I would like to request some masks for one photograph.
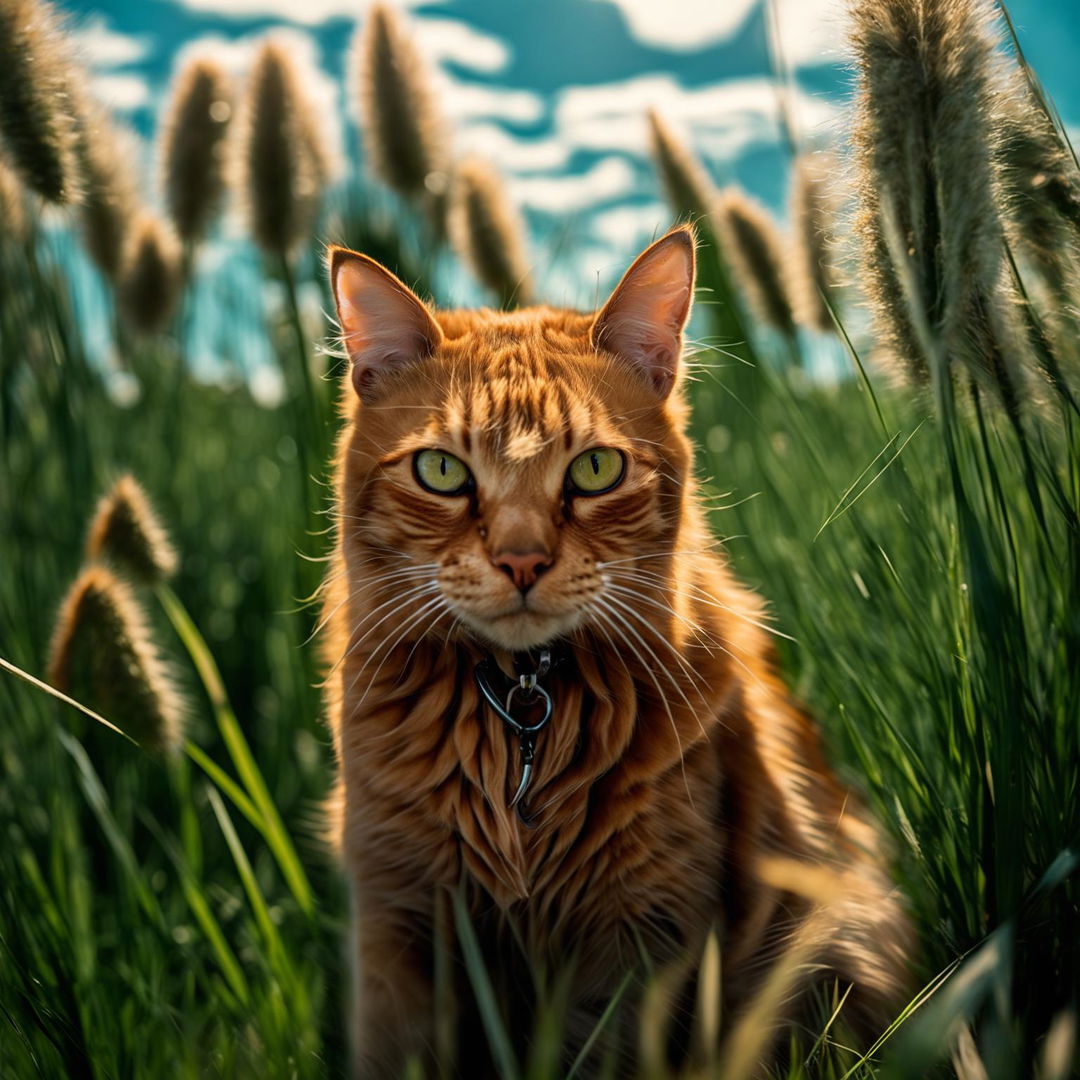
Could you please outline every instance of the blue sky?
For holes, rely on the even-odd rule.
[[[456,127],[455,148],[490,156],[508,176],[511,191],[539,237],[561,229],[574,237],[573,267],[539,272],[550,298],[581,305],[598,284],[608,284],[637,247],[670,221],[647,160],[644,109],[654,105],[694,143],[719,183],[735,180],[782,213],[787,158],[780,139],[775,88],[770,84],[765,12],[760,0],[415,0],[407,5],[421,45],[438,72],[442,105]],[[211,43],[239,76],[255,40],[269,30],[286,27],[299,54],[324,76],[317,82],[327,121],[343,140],[351,137],[354,109],[346,72],[348,47],[366,5],[364,0],[106,0],[97,3],[67,1],[63,6],[76,17],[83,54],[95,73],[99,96],[148,134],[174,64],[183,51]],[[848,79],[844,66],[841,0],[776,0],[782,53],[798,78],[793,108],[801,140],[824,143],[841,126]],[[1075,0],[1015,0],[1010,6],[1028,55],[1069,125],[1080,125],[1080,85],[1073,58],[1080,53],[1080,4]]]

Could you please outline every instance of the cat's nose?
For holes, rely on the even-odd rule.
[[[519,552],[511,551],[504,551],[492,556],[492,563],[509,576],[518,589],[524,593],[534,584],[539,577],[554,561],[552,556],[544,551]]]

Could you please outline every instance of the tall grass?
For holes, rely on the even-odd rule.
[[[176,308],[121,286],[121,311],[147,316],[138,335],[116,320],[109,349],[92,340],[68,273],[80,220],[47,226],[35,196],[88,190],[72,143],[79,119],[66,92],[52,99],[40,173],[26,172],[27,131],[3,132],[5,221],[23,223],[0,235],[0,776],[0,1069],[4,1076],[320,1076],[345,1074],[345,898],[320,838],[331,757],[320,714],[312,596],[326,549],[326,465],[334,429],[332,359],[323,371],[297,295],[321,287],[320,235],[366,250],[425,292],[446,259],[423,178],[449,168],[434,150],[410,174],[403,204],[356,170],[327,192],[299,76],[270,44],[247,86],[248,113],[223,136],[225,89],[207,86],[189,110],[172,109],[166,146],[185,147],[184,185],[201,159],[219,185],[219,155],[195,153],[185,114],[243,161],[251,228],[267,254],[259,266],[286,301],[269,314],[235,286],[207,291],[191,251],[218,208],[165,186],[186,250],[169,247],[169,286],[184,292]],[[834,761],[883,822],[920,936],[911,1001],[873,1047],[854,1048],[846,1032],[843,988],[822,1003],[818,1024],[795,1033],[785,1077],[872,1077],[1071,1075],[1080,984],[1080,904],[1074,870],[1080,854],[1080,438],[1073,318],[1076,166],[1052,113],[1004,30],[978,0],[857,0],[860,118],[854,192],[843,169],[815,177],[814,204],[836,214],[828,249],[838,266],[864,259],[880,332],[850,339],[830,274],[815,275],[815,224],[793,220],[808,333],[784,319],[779,334],[743,309],[757,287],[782,287],[774,268],[785,240],[769,232],[770,281],[744,255],[703,169],[656,114],[651,119],[659,172],[678,216],[694,216],[703,238],[692,422],[719,542],[739,573],[771,600],[787,679],[820,719]],[[186,701],[179,754],[153,755],[13,672],[43,680],[57,611],[85,561],[107,559],[128,607]],[[664,1045],[673,1022],[693,1032],[692,1077],[752,1075],[760,1039],[800,959],[796,942],[741,1025],[721,1016],[715,987],[724,959],[711,941],[692,1018],[675,1017],[664,973],[654,973],[637,1041],[648,1074],[665,1074]],[[563,973],[536,973],[541,1000],[530,1061],[514,1062],[498,998],[461,906],[445,913],[503,1072],[542,1079],[578,1070],[560,1057]],[[110,553],[99,497],[140,481],[170,537],[169,580]],[[895,127],[911,120],[874,101],[902,63],[913,86],[947,80],[917,105],[918,140]],[[197,378],[190,345],[193,320],[212,316],[227,326],[220,379]],[[994,219],[957,215],[961,149]],[[297,181],[286,221],[255,206],[275,174]],[[589,1045],[601,1049],[624,1027],[622,991],[605,1008]],[[84,706],[126,726],[90,678],[76,695]],[[810,376],[823,354],[841,354],[846,377],[832,383]],[[418,71],[404,22],[392,20],[403,72]],[[487,283],[511,303],[523,269],[515,265]],[[244,342],[254,334],[275,366],[250,372]],[[136,214],[124,244],[151,265]],[[952,253],[978,241],[980,279]],[[884,345],[910,377],[900,382],[879,366]],[[1017,241],[1038,211],[1040,246]],[[945,63],[951,32],[970,66]],[[844,251],[842,225],[855,209],[861,224]],[[277,401],[260,389],[270,371],[286,389]],[[1043,183],[1030,166],[1036,151],[1054,166]],[[51,70],[56,86],[79,85],[80,72]],[[937,107],[942,100],[974,102],[975,115]],[[999,284],[1000,311],[981,302],[991,282]],[[289,122],[256,115],[263,97]],[[460,249],[491,242],[487,235],[455,238]],[[6,9],[38,26],[24,0]],[[366,98],[365,125],[383,131]],[[51,15],[47,57],[58,55]]]

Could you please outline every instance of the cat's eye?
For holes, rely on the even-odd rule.
[[[614,488],[621,480],[624,472],[625,464],[622,452],[612,448],[598,447],[586,451],[573,460],[568,470],[567,477],[569,489],[576,494],[597,495]]]
[[[438,494],[453,495],[462,494],[470,488],[472,481],[472,476],[467,466],[456,457],[443,450],[420,450],[414,457],[414,470],[418,483],[427,490]]]

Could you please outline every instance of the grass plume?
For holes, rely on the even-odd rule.
[[[147,748],[159,751],[175,751],[183,737],[183,701],[152,639],[147,618],[128,586],[102,565],[85,568],[73,584],[62,603],[49,649],[48,678],[53,685],[96,709]]]
[[[132,474],[122,475],[99,502],[90,526],[86,553],[89,561],[106,561],[137,581],[152,584],[171,577],[177,569],[177,555],[146,494]]]
[[[436,102],[429,71],[400,15],[389,4],[377,3],[370,8],[354,48],[364,146],[373,174],[407,198],[438,197],[445,192],[448,172],[447,128]]]
[[[776,223],[762,205],[737,188],[729,187],[719,194],[713,216],[722,242],[722,249],[736,283],[757,319],[791,339],[795,333],[794,317],[784,278],[784,254],[783,243]]]
[[[788,282],[796,323],[824,333],[834,331],[834,324],[825,296],[835,305],[839,283],[837,274],[833,232],[837,210],[837,202],[834,181],[838,171],[838,164],[833,154],[821,152],[800,154],[793,167],[790,201],[793,241]]]
[[[996,116],[1007,213],[1013,227],[1009,235],[1020,253],[1042,276],[1057,299],[1066,298],[1072,290],[1080,237],[1080,178],[1075,160],[1047,115],[1036,103],[1026,81],[1017,76],[1007,82],[999,96],[999,110]]]
[[[451,214],[451,235],[455,248],[481,283],[498,295],[503,306],[530,303],[532,291],[524,224],[509,199],[502,177],[492,165],[478,158],[469,158],[461,164],[454,178]]]
[[[88,97],[79,104],[79,131],[77,153],[83,194],[78,207],[84,245],[90,258],[110,281],[116,282],[120,274],[127,240],[134,222],[140,211],[140,195],[137,181],[139,150],[135,133],[118,125],[103,107]]]
[[[267,252],[286,258],[311,232],[329,172],[330,155],[319,129],[304,76],[285,43],[271,39],[264,42],[258,52],[249,78],[239,145],[240,188],[253,238]]]
[[[192,245],[203,237],[220,209],[225,187],[226,146],[225,137],[233,109],[233,92],[229,75],[216,60],[206,55],[194,55],[187,60],[175,75],[160,133],[158,153],[165,204],[176,233],[185,244]]]
[[[669,204],[680,218],[696,221],[708,216],[716,196],[714,187],[704,168],[686,143],[679,138],[657,109],[649,109],[648,114],[651,154],[667,196]]]
[[[75,158],[76,132],[68,81],[70,58],[63,41],[59,19],[52,7],[41,0],[0,0],[0,142],[25,186],[46,201],[59,204],[71,203],[79,195],[78,174]]]
[[[22,186],[14,172],[8,167],[4,161],[0,159],[0,226],[0,243],[6,242],[23,243],[27,239],[29,225]]]
[[[857,221],[863,277],[880,342],[908,377],[925,382],[933,363],[958,364],[998,392],[1011,416],[1019,409],[1021,375],[1014,361],[1016,296],[1006,273],[993,114],[1000,59],[989,0],[857,0],[852,9],[852,36],[858,75],[854,140],[860,204]]]
[[[162,332],[168,325],[178,303],[183,285],[180,246],[170,227],[161,218],[145,211],[135,220],[125,243],[117,289],[117,299],[119,310],[126,323],[139,334],[149,335]]]

